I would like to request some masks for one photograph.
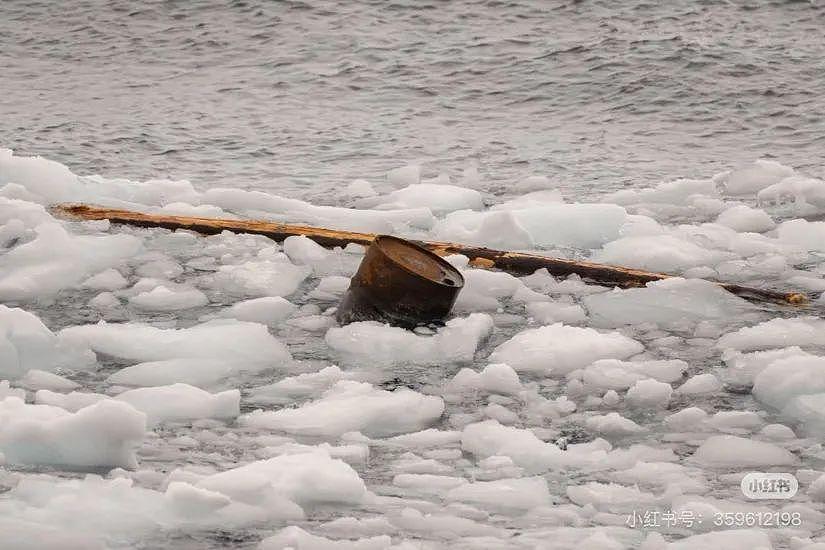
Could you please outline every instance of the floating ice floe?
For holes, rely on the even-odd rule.
[[[772,218],[764,210],[752,208],[746,205],[736,205],[723,211],[716,220],[716,223],[726,226],[738,232],[753,232],[760,233],[774,229],[776,225]]]
[[[499,363],[487,365],[480,373],[467,368],[462,368],[446,385],[446,391],[450,393],[461,393],[481,391],[506,395],[518,395],[524,388],[519,379],[518,374],[508,365]]]
[[[753,195],[795,174],[793,169],[774,161],[763,159],[758,159],[749,165],[718,175],[715,179],[726,195],[738,196]]]
[[[78,383],[53,373],[35,369],[30,369],[18,382],[21,386],[33,391],[44,389],[56,391],[69,391],[81,387]]]
[[[307,266],[299,266],[292,264],[286,258],[272,260],[268,259],[251,260],[237,264],[220,266],[215,274],[207,277],[203,284],[232,296],[249,297],[278,296],[288,296],[294,293],[312,270]]]
[[[76,412],[81,409],[92,405],[103,400],[110,399],[110,397],[104,394],[73,391],[69,393],[61,393],[45,389],[36,391],[34,401],[36,404],[49,405],[62,408],[70,412]]]
[[[89,354],[89,348],[82,344],[71,344],[60,339],[45,326],[37,316],[22,309],[0,305],[0,378],[17,378],[23,376],[30,370],[53,371],[56,367],[79,368],[87,368],[94,359]]]
[[[794,175],[783,179],[776,183],[760,191],[757,196],[760,203],[775,203],[792,202],[796,212],[803,215],[821,212],[825,204],[825,181],[798,175]]]
[[[629,405],[636,408],[665,408],[669,402],[672,394],[672,388],[670,384],[651,379],[639,380],[628,390],[626,398]]]
[[[331,228],[387,234],[410,227],[427,229],[433,226],[433,215],[429,208],[416,208],[389,210],[364,210],[327,206],[316,206],[303,201],[256,191],[245,191],[237,189],[216,188],[206,191],[199,199],[201,204],[215,205],[225,210],[238,213],[249,213],[256,217],[263,215],[269,219],[294,223],[303,223]]]
[[[109,381],[113,383],[141,386],[153,386],[183,382],[198,386],[214,384],[242,372],[258,372],[271,368],[287,366],[291,361],[291,355],[285,346],[270,334],[264,325],[231,320],[213,320],[187,329],[162,329],[139,323],[117,324],[102,322],[98,324],[72,327],[61,330],[60,337],[64,342],[87,346],[99,353],[141,363],[123,369],[110,376]]]
[[[286,408],[275,411],[258,410],[239,418],[239,422],[245,426],[318,436],[334,437],[349,432],[357,431],[369,436],[381,437],[416,431],[427,427],[441,417],[445,406],[441,398],[423,395],[403,387],[391,392],[378,389],[367,383],[351,381],[338,381],[321,398],[296,408]]]
[[[558,323],[551,325],[522,331],[496,348],[490,356],[489,361],[506,363],[518,372],[540,373],[561,376],[601,359],[614,358],[623,359],[642,352],[644,348],[640,343],[617,332],[602,333],[590,328],[571,327]]]
[[[678,273],[700,266],[713,266],[723,261],[734,257],[731,253],[702,246],[673,235],[657,235],[651,236],[625,237],[608,242],[602,249],[595,252],[592,258],[598,262],[672,274]]]
[[[362,199],[355,204],[362,208],[374,208],[378,210],[399,210],[419,208],[423,207],[429,209],[436,215],[441,215],[452,211],[469,209],[476,210],[483,208],[482,196],[478,191],[452,185],[427,183],[416,183],[394,191],[386,195]]]
[[[118,395],[115,399],[127,403],[147,415],[147,424],[151,427],[163,422],[174,421],[188,421],[205,418],[224,419],[232,419],[240,415],[240,391],[236,389],[213,394],[186,384],[177,383],[167,386],[140,388],[129,390]]]
[[[56,222],[46,222],[34,228],[34,238],[7,251],[0,256],[0,299],[7,301],[41,299],[53,296],[63,289],[77,286],[91,275],[116,265],[135,254],[141,247],[140,240],[129,235],[72,235]]]
[[[509,248],[524,248],[532,244],[541,247],[566,246],[586,249],[599,247],[618,238],[620,229],[626,219],[626,211],[619,206],[604,204],[548,204],[540,207],[494,212],[476,212],[464,210],[451,213],[437,223],[432,231],[436,238],[486,246],[505,245]],[[501,231],[509,225],[509,235]]]
[[[561,323],[570,325],[573,324],[582,324],[586,322],[588,318],[584,310],[580,305],[562,302],[554,302],[536,301],[526,304],[525,310],[528,316],[540,324],[548,324]]]
[[[782,223],[777,229],[777,236],[780,241],[796,245],[810,251],[825,252],[825,222],[818,221],[812,222],[802,219],[794,219]]]
[[[276,296],[271,297],[264,297],[237,302],[230,307],[220,313],[220,317],[233,318],[238,320],[268,325],[276,325],[291,315],[297,310],[297,306],[282,297]]]
[[[585,391],[590,393],[611,390],[621,391],[626,390],[641,380],[652,379],[669,384],[680,380],[688,366],[686,362],[679,360],[664,360],[624,361],[613,359],[601,359],[582,369],[574,370],[568,374],[568,378],[582,381]]]
[[[203,306],[208,303],[208,299],[204,293],[197,289],[189,287],[178,286],[168,287],[163,285],[159,285],[148,291],[142,292],[129,299],[130,304],[135,307],[143,310],[160,311],[175,311]]]
[[[722,349],[731,349],[741,351],[750,351],[765,350],[773,348],[784,348],[790,346],[821,346],[825,340],[825,320],[814,317],[798,317],[796,318],[775,318],[750,327],[746,327],[724,335],[719,339],[717,346]]]
[[[300,374],[295,376],[283,378],[277,382],[262,386],[258,386],[250,389],[250,394],[247,401],[254,404],[287,404],[303,398],[311,397],[324,391],[340,380],[345,379],[348,375],[335,365],[324,368],[317,372]]]
[[[491,316],[481,313],[474,313],[465,318],[453,318],[433,336],[421,336],[398,327],[394,327],[376,322],[358,322],[340,327],[333,327],[328,330],[325,337],[326,343],[342,357],[345,361],[387,366],[406,363],[426,364],[471,361],[480,342],[489,335],[493,325]]]
[[[255,462],[199,479],[194,486],[225,495],[236,501],[263,508],[276,515],[286,511],[294,517],[300,517],[304,514],[299,506],[335,503],[357,504],[363,502],[368,495],[365,485],[354,469],[341,460],[332,458],[321,450],[314,452],[281,455],[270,459]]]
[[[798,462],[797,458],[784,448],[773,444],[730,435],[720,435],[710,437],[702,443],[693,455],[693,460],[705,466],[717,468],[748,468],[772,466],[793,466]]]
[[[643,288],[620,289],[584,297],[583,302],[595,326],[614,327],[644,323],[652,323],[664,328],[685,328],[697,322],[719,319],[736,319],[753,312],[757,308],[748,302],[726,291],[718,285],[708,281],[676,278],[670,278],[649,283]]]
[[[105,400],[71,413],[61,408],[45,405],[30,405],[15,397],[8,397],[0,403],[0,450],[8,463],[20,465],[51,465],[83,468],[104,467],[116,467],[133,468],[137,466],[135,451],[143,439],[146,427],[146,416],[127,404]]]

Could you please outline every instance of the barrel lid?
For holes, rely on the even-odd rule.
[[[461,273],[451,264],[432,252],[411,242],[388,235],[380,235],[374,240],[373,245],[378,247],[386,256],[404,270],[438,284],[453,287],[463,287],[464,279]]]

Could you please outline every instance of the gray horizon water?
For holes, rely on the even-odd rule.
[[[38,2],[11,0],[0,5],[0,136],[0,145],[23,155],[39,155],[68,165],[72,172],[142,180],[156,178],[188,179],[200,188],[219,186],[267,190],[327,203],[335,202],[334,189],[358,177],[378,181],[389,168],[422,162],[427,177],[446,171],[456,182],[467,164],[477,163],[487,190],[500,194],[510,183],[531,174],[546,174],[576,201],[617,188],[646,186],[680,177],[705,177],[757,158],[773,158],[817,178],[825,175],[817,152],[825,142],[822,93],[816,88],[825,80],[825,9],[812,2],[560,2],[500,1],[448,2],[234,2],[221,7],[204,2]]]

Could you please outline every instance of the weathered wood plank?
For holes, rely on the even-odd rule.
[[[83,204],[62,204],[52,208],[52,212],[65,217],[87,220],[108,220],[115,223],[141,227],[158,227],[173,230],[183,229],[209,235],[227,231],[262,235],[279,242],[290,236],[303,235],[328,248],[339,246],[343,247],[350,243],[369,245],[377,234],[335,230],[331,229],[258,220],[240,220],[149,214],[125,210],[99,207]],[[475,246],[446,242],[416,241],[421,245],[442,256],[461,254],[467,256],[474,267],[493,268],[519,275],[527,275],[545,267],[551,275],[562,277],[575,274],[590,282],[627,288],[644,286],[648,282],[665,279],[672,275],[603,264],[544,256],[539,254],[498,250]],[[798,292],[784,292],[713,281],[730,292],[748,299],[798,305],[808,303],[808,296]]]

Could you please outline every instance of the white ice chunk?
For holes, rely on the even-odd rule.
[[[245,191],[238,189],[214,188],[205,192],[201,198],[202,204],[212,204],[233,212],[265,212],[271,219],[292,223],[303,223],[336,229],[391,234],[398,228],[410,227],[429,229],[433,224],[433,213],[427,208],[419,208],[396,210],[362,210],[328,206],[318,206],[302,201],[257,191]]]
[[[480,481],[464,484],[449,491],[446,496],[447,501],[456,501],[467,502],[491,508],[520,509],[528,509],[536,507],[550,505],[552,501],[546,481],[543,477],[526,477],[528,478],[505,479],[490,481]]]
[[[717,346],[723,349],[733,349],[741,351],[751,351],[792,346],[818,346],[825,342],[825,320],[814,317],[798,317],[794,318],[775,318],[751,327],[746,327],[727,334],[719,339]]]
[[[140,293],[130,299],[130,304],[138,308],[143,310],[167,312],[204,306],[208,303],[208,299],[204,293],[195,288],[177,285],[168,287],[160,284],[149,291]]]
[[[49,405],[62,408],[70,412],[76,412],[81,409],[92,405],[98,402],[107,399],[111,398],[103,394],[78,392],[71,392],[67,394],[58,393],[46,389],[42,390],[38,390],[35,395],[35,404]]]
[[[590,328],[571,327],[560,324],[555,324],[532,329],[524,330],[497,347],[490,356],[489,361],[506,363],[519,372],[551,373],[556,376],[562,376],[574,370],[585,366],[599,359],[614,358],[623,359],[641,352],[645,349],[640,343],[617,332],[602,333]]]
[[[568,377],[581,380],[588,391],[620,390],[626,390],[639,381],[648,378],[652,378],[661,382],[672,383],[682,378],[682,372],[688,367],[686,362],[678,360],[622,361],[613,359],[603,359],[595,362],[584,369],[571,372]]]
[[[319,281],[318,286],[308,295],[312,298],[323,301],[339,301],[343,295],[348,290],[351,281],[350,278],[341,276],[328,276],[323,278]]]
[[[345,374],[339,367],[332,365],[314,373],[307,373],[285,378],[275,383],[250,389],[249,403],[258,404],[287,404],[301,398],[309,397],[327,389],[335,383],[345,378]]]
[[[794,169],[774,161],[759,159],[750,164],[721,175],[717,179],[725,194],[738,196],[747,195],[752,195],[794,174]]]
[[[462,477],[447,476],[443,475],[402,473],[393,477],[393,485],[406,489],[410,489],[416,492],[434,494],[441,494],[450,489],[466,484],[468,481]]]
[[[487,246],[510,244],[509,248],[518,248],[528,244],[525,233],[534,244],[541,247],[564,246],[586,249],[598,247],[618,238],[620,230],[628,215],[622,207],[608,204],[562,203],[522,209],[502,211],[475,212],[465,210],[451,213],[437,223],[433,231],[434,237]],[[501,230],[507,226],[511,227],[509,236],[495,234],[493,229]],[[492,217],[495,222],[492,227],[485,227],[485,221]]]
[[[621,190],[607,195],[603,198],[604,202],[624,205],[651,204],[669,204],[682,205],[692,196],[697,195],[712,196],[717,195],[716,184],[711,180],[678,179],[673,181],[661,183],[654,188]]]
[[[382,440],[382,443],[394,446],[405,448],[424,449],[432,447],[439,447],[450,446],[460,442],[461,438],[461,432],[439,430],[430,428],[425,430],[396,436]]]
[[[77,177],[65,165],[39,157],[28,157],[14,156],[11,149],[0,148],[0,184],[15,183],[23,186],[30,192],[40,196],[48,203],[79,200],[72,194],[77,184]]]
[[[68,391],[80,387],[78,383],[53,373],[35,369],[30,369],[19,381],[20,385],[26,388],[34,391],[43,389],[55,391]]]
[[[178,514],[185,517],[197,517],[209,514],[213,514],[231,503],[231,499],[222,494],[193,486],[188,483],[177,481],[172,481],[168,485],[164,495],[170,507]]]
[[[585,422],[586,427],[592,431],[610,436],[621,436],[633,434],[646,431],[645,429],[633,421],[620,415],[614,411],[603,416],[593,416],[588,418]]]
[[[469,211],[460,211],[448,215],[444,220],[437,223],[433,231],[437,238],[459,240],[468,244],[476,244],[501,249],[532,249],[536,244],[533,237],[521,223],[515,214],[510,211],[489,211],[482,214]]]
[[[716,376],[710,373],[703,373],[690,378],[676,390],[679,394],[686,395],[698,395],[719,392],[722,388],[722,384]]]
[[[524,389],[517,374],[509,365],[499,363],[487,365],[480,373],[467,368],[461,369],[447,385],[448,392],[464,393],[474,391],[482,391],[507,395],[516,395]]]
[[[762,233],[773,229],[776,225],[772,218],[764,210],[752,208],[746,205],[737,205],[723,211],[716,220],[716,223],[726,226],[738,232],[749,232]]]
[[[699,266],[712,266],[732,257],[731,253],[712,249],[672,235],[657,235],[653,236],[625,237],[607,243],[601,250],[594,253],[592,259],[598,262],[647,270],[656,272],[675,273]]]
[[[721,431],[731,430],[738,431],[754,431],[762,426],[765,423],[759,415],[751,411],[721,411],[714,414],[708,421],[709,424]]]
[[[232,265],[223,265],[218,268],[218,272],[207,279],[206,283],[213,288],[235,296],[287,296],[295,292],[312,270],[307,266],[298,266],[284,260],[277,261],[265,260],[254,260]]]
[[[666,407],[670,400],[672,393],[672,388],[669,384],[657,381],[653,379],[647,379],[636,382],[628,391],[626,398],[627,402],[632,406],[638,408],[662,408]]]
[[[444,404],[440,397],[426,396],[405,388],[400,388],[392,392],[378,389],[369,384],[351,381],[339,381],[320,398],[297,408],[287,408],[274,411],[258,410],[239,418],[239,422],[245,426],[320,436],[339,436],[347,432],[358,431],[373,438],[420,430],[435,422],[443,414]]]
[[[58,334],[66,342],[88,345],[96,352],[130,360],[143,361],[160,361],[172,359],[187,359],[220,360],[237,364],[239,370],[255,371],[271,366],[280,365],[290,360],[290,355],[285,346],[272,336],[264,325],[232,320],[214,320],[184,329],[162,329],[139,323],[117,324],[102,321],[98,324],[77,326],[64,329]]]
[[[90,359],[88,347],[81,344],[72,344],[63,342],[43,324],[37,316],[22,309],[0,305],[0,378],[16,379],[32,369],[51,371],[60,366],[65,366],[75,368],[88,366]]]
[[[791,357],[812,357],[797,346],[749,353],[743,353],[730,349],[726,350],[722,356],[728,368],[723,372],[726,380],[746,386],[752,385],[757,375],[769,365],[775,361]]]
[[[792,429],[782,424],[767,424],[758,433],[758,435],[766,439],[774,441],[786,441],[796,439],[796,435]]]
[[[665,417],[664,421],[665,425],[671,430],[683,432],[700,432],[706,430],[706,422],[708,418],[708,413],[697,407],[689,407]]]
[[[825,181],[798,175],[792,175],[764,189],[758,193],[757,197],[760,204],[771,203],[793,202],[797,210],[804,214],[821,209],[825,204]]]
[[[283,248],[284,252],[294,264],[311,266],[322,262],[328,258],[332,253],[324,248],[308,237],[301,235],[293,235],[285,239],[283,243]]]
[[[571,485],[567,487],[567,496],[576,504],[580,506],[591,505],[602,511],[623,512],[651,505],[655,502],[654,494],[643,492],[637,487],[630,487],[614,483],[589,482],[581,485]]]
[[[526,304],[526,314],[540,324],[551,324],[560,322],[566,324],[577,324],[587,322],[587,315],[581,306],[577,304],[569,304],[558,302],[551,302],[537,301]]]
[[[773,444],[730,435],[711,436],[702,443],[693,456],[694,460],[707,467],[729,468],[745,468],[771,466],[789,466],[797,463],[796,457],[788,451],[783,448]]]
[[[367,493],[364,483],[352,467],[341,460],[332,458],[321,449],[315,452],[287,454],[255,462],[206,477],[196,483],[197,487],[223,494],[236,501],[258,506],[276,505],[285,499],[301,506],[323,503],[357,504],[363,501]]]
[[[680,327],[689,322],[695,323],[703,320],[726,319],[737,317],[755,310],[754,306],[748,302],[731,294],[712,282],[696,279],[684,279],[675,277],[649,283],[643,288],[620,289],[584,297],[583,302],[596,326],[611,327],[644,323],[654,323],[663,327]]]
[[[494,420],[488,420],[467,425],[462,432],[461,439],[461,445],[463,450],[483,459],[493,456],[506,456],[512,459],[513,463],[532,473],[537,473],[552,469],[556,470],[565,468],[571,461],[575,461],[576,457],[567,454],[554,444],[541,441],[534,433],[528,430],[505,426]]]
[[[70,413],[63,409],[46,405],[29,405],[14,397],[9,397],[0,403],[0,449],[8,463],[23,465],[52,465],[82,467],[114,467],[135,468],[137,464],[135,450],[145,436],[146,416],[127,404],[106,400],[82,409],[75,413]]]
[[[238,302],[233,305],[229,308],[221,313],[221,317],[233,318],[238,320],[264,324],[267,325],[276,325],[291,315],[296,311],[297,306],[280,296],[267,296],[259,298]]]
[[[101,236],[71,235],[58,223],[43,223],[35,228],[36,238],[14,248],[0,256],[0,300],[27,300],[52,296],[64,288],[75,287],[92,274],[119,264],[122,260],[132,256],[141,248],[141,241],[135,237],[124,234]]]
[[[377,365],[390,365],[407,363],[426,364],[441,364],[449,362],[462,362],[471,361],[479,344],[492,330],[493,322],[489,314],[475,313],[465,318],[453,318],[433,336],[420,336],[411,331],[374,322],[357,322],[341,327],[332,327],[326,332],[325,342],[347,361]]]
[[[808,251],[812,251],[825,252],[825,222],[822,221],[810,222],[804,219],[795,219],[781,223],[777,229],[777,236],[780,241],[798,246]]]
[[[179,383],[167,386],[139,388],[127,391],[118,395],[115,399],[128,403],[138,410],[144,412],[147,416],[147,423],[151,427],[161,423],[171,421],[175,422],[194,420],[203,418],[230,419],[237,417],[240,413],[240,392],[236,389],[213,394],[198,388],[185,384]]]
[[[129,283],[117,269],[109,268],[85,280],[81,286],[87,288],[98,290],[113,291],[126,287]]]
[[[472,189],[450,185],[427,183],[416,183],[394,191],[384,196],[365,199],[357,202],[358,207],[376,208],[380,210],[409,209],[424,207],[429,208],[434,214],[439,215],[458,210],[477,210],[484,207],[481,193]]]
[[[423,537],[433,536],[450,540],[465,537],[495,537],[499,538],[506,537],[506,531],[499,527],[482,523],[458,516],[446,514],[424,514],[412,508],[405,508],[397,515],[391,517],[392,524],[406,531],[416,533]]]

